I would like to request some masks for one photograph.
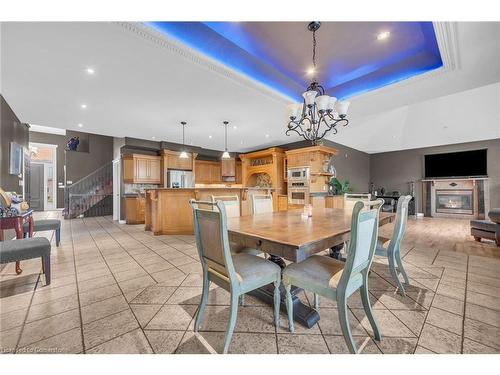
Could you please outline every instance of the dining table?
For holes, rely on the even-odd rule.
[[[340,245],[350,240],[352,210],[328,208],[314,208],[310,217],[299,209],[227,218],[229,240],[236,251],[243,248],[254,248],[271,255],[271,259],[283,268],[284,263],[283,259],[292,262],[300,262],[312,255]],[[300,300],[298,296],[302,289],[294,287],[292,291],[292,297],[294,308],[294,320],[310,329],[320,319],[317,311]],[[267,286],[256,290],[251,294],[269,304],[273,304],[273,286]],[[381,212],[379,218],[379,227],[395,220],[395,213]],[[286,311],[284,287],[281,287],[281,310]],[[278,258],[279,262],[274,261]]]

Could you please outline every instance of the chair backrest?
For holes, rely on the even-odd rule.
[[[259,214],[264,213],[273,212],[273,206],[272,195],[270,194],[253,194],[252,197],[252,202],[253,214]]]
[[[240,204],[238,195],[215,196],[213,195],[211,196],[212,202],[220,201],[224,204],[226,212],[227,217],[239,217],[240,215]]]
[[[389,244],[389,248],[394,249],[395,247],[399,247],[400,243],[404,236],[405,231],[408,217],[408,206],[413,196],[408,195],[400,197],[397,204],[396,217],[393,233]]]
[[[371,198],[371,194],[362,194],[364,193],[356,194],[355,194],[348,193],[344,194],[344,209],[350,211],[352,211],[356,203],[356,202],[360,201],[364,203],[368,203],[369,202]]]
[[[237,280],[232,259],[228,237],[226,219],[225,205],[220,201],[215,202],[203,201],[196,201],[191,198],[190,203],[193,209],[194,227],[196,243],[203,270],[211,273],[226,281],[233,282]],[[199,206],[208,206],[216,209],[207,209],[199,208]]]
[[[361,272],[368,271],[374,256],[377,241],[380,209],[384,201],[379,199],[366,204],[360,201],[356,202],[353,211],[351,222],[351,235],[346,263],[339,284],[339,288],[348,289],[349,282],[356,278],[359,281]],[[358,283],[358,287],[362,284]]]

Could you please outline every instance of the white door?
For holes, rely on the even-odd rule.
[[[121,182],[120,184],[121,176],[121,160],[116,158],[113,162],[113,220],[120,220],[120,192]]]

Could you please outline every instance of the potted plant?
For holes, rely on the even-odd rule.
[[[336,177],[332,177],[329,182],[329,193],[333,195],[344,195],[345,193],[349,193],[353,190],[348,179],[343,182],[342,182],[337,178]]]

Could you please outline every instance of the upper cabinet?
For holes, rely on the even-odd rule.
[[[137,183],[160,184],[161,180],[161,160],[160,156],[136,154],[130,154],[122,156],[123,166],[123,179],[124,183]]]
[[[221,167],[221,163],[213,161],[195,160],[195,182],[204,184],[217,183],[222,183]]]
[[[188,158],[180,158],[180,152],[167,150],[162,150],[163,161],[165,166],[163,167],[166,169],[175,169],[193,171],[193,161],[197,154],[195,153],[188,153]]]

